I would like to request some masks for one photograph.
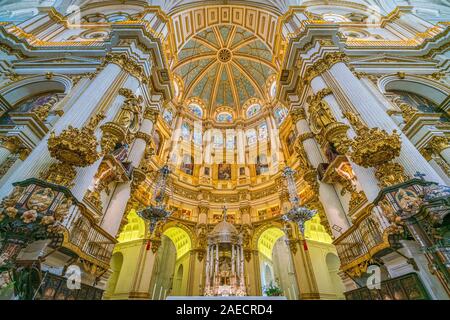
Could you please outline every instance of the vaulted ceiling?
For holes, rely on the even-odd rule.
[[[207,108],[206,112],[212,114],[216,108],[224,106],[230,107],[239,112],[244,104],[251,98],[267,99],[266,83],[268,78],[277,71],[272,62],[272,53],[262,41],[252,33],[240,27],[231,25],[219,25],[204,30],[191,38],[178,53],[178,62],[173,69],[174,73],[180,77],[184,85],[183,100],[191,98],[198,98],[202,100]]]

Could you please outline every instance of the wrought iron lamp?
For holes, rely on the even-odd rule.
[[[168,186],[168,179],[171,172],[168,165],[166,164],[158,171],[156,179],[152,189],[152,195],[153,193],[151,204],[146,208],[138,213],[140,217],[141,217],[149,223],[149,228],[150,234],[152,234],[158,222],[166,220],[173,212],[167,209],[165,201]]]
[[[289,199],[293,207],[285,214],[282,217],[283,220],[289,222],[294,222],[297,224],[300,231],[304,236],[305,222],[311,219],[317,212],[316,210],[311,210],[305,207],[300,205],[300,200],[298,196],[297,189],[294,177],[295,172],[291,167],[286,166],[283,170],[283,177],[286,179],[289,196]]]

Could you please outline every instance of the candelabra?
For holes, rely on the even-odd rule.
[[[294,177],[296,171],[287,166],[283,170],[283,177],[286,179],[288,192],[289,194],[289,199],[293,207],[285,214],[282,217],[283,221],[294,222],[297,224],[300,231],[303,236],[304,234],[304,228],[305,222],[309,220],[316,214],[316,210],[311,210],[305,207],[300,205],[300,199],[297,192],[297,189]]]
[[[158,222],[166,220],[172,213],[172,211],[168,210],[166,206],[166,196],[168,185],[168,179],[171,171],[166,163],[159,171],[153,186],[152,195],[153,193],[151,204],[146,208],[138,213],[144,220],[148,221],[150,234],[152,234]]]

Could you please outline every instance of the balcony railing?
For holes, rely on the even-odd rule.
[[[63,247],[67,248],[88,260],[92,262],[101,264],[104,267],[108,268],[110,259],[117,239],[114,238],[101,228],[97,224],[92,216],[83,208],[77,206],[73,206],[63,223],[68,232],[63,243]]]
[[[388,236],[387,230],[391,224],[387,218],[375,207],[368,211],[357,220],[355,222],[349,229],[338,238],[334,242],[341,261],[341,268],[345,270],[363,261],[367,260],[378,252],[385,248],[389,247]]]

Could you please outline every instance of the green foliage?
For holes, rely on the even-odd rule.
[[[271,282],[270,285],[264,288],[264,293],[268,296],[281,296],[283,295],[283,291],[282,290],[278,285]]]

